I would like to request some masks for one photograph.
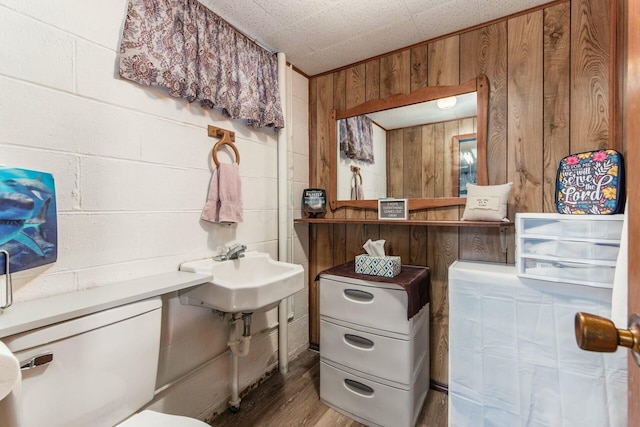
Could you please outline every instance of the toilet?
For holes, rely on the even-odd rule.
[[[209,427],[206,423],[195,419],[147,410],[135,413],[154,398],[159,357],[162,301],[157,297],[106,310],[3,338],[2,341],[16,357],[23,367],[21,384],[0,403],[0,419],[5,427],[84,427],[88,426],[121,427]],[[23,368],[32,360],[31,367]]]

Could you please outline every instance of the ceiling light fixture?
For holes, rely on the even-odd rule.
[[[456,104],[457,103],[457,99],[454,95],[450,97],[442,98],[437,100],[437,105],[439,109],[445,110],[453,108]]]

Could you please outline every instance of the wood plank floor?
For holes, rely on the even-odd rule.
[[[320,402],[319,395],[319,354],[310,350],[305,352],[290,363],[289,372],[284,375],[276,372],[258,387],[242,397],[240,412],[233,414],[228,410],[214,418],[209,424],[215,427],[251,427],[255,426],[294,427],[304,426],[315,427],[358,427],[363,425],[333,410]],[[447,394],[430,390],[428,394],[416,427],[447,427]]]

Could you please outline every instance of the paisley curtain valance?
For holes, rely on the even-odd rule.
[[[340,149],[348,158],[362,161],[373,164],[374,163],[373,130],[373,123],[371,119],[364,115],[360,115],[339,120]]]
[[[171,96],[185,98],[190,102],[199,101],[206,108],[221,108],[233,119],[246,119],[251,126],[283,128],[284,124],[277,79],[277,57],[252,41],[210,10],[195,0],[130,0],[120,46],[120,76],[144,85],[166,87]]]

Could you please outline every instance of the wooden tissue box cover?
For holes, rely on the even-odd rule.
[[[389,277],[394,277],[401,272],[401,260],[400,256],[373,257],[368,255],[357,255],[355,258],[355,269],[356,273],[378,276]]]

